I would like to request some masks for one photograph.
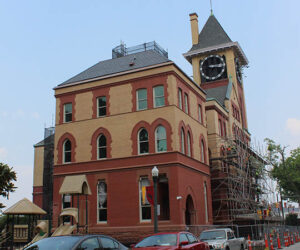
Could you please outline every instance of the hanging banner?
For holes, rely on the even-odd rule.
[[[154,205],[154,191],[153,186],[147,186],[146,189],[146,195],[148,202],[152,205]]]

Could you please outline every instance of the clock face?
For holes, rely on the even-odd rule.
[[[226,66],[224,58],[218,55],[211,55],[207,57],[201,62],[200,67],[201,76],[205,79],[209,81],[217,80],[219,78],[225,73]]]
[[[236,75],[237,79],[241,84],[242,79],[242,75],[241,66],[238,58],[236,58],[235,61]]]

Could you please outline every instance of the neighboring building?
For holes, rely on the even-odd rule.
[[[64,207],[79,207],[79,224],[84,225],[87,221],[89,233],[105,233],[129,242],[153,231],[153,209],[144,195],[145,187],[152,185],[151,169],[155,166],[159,169],[158,202],[160,204],[159,231],[182,230],[188,225],[200,225],[216,223],[232,223],[237,220],[233,214],[243,210],[244,215],[253,212],[255,200],[253,168],[248,166],[250,157],[257,158],[255,153],[249,148],[250,135],[247,129],[247,120],[241,70],[241,66],[247,65],[248,61],[238,43],[233,43],[212,14],[199,35],[197,14],[190,14],[193,46],[184,56],[193,66],[194,81],[189,78],[174,62],[168,59],[167,53],[154,42],[130,48],[120,45],[113,50],[113,59],[102,61],[54,88],[56,100],[56,117],[54,147],[53,182],[53,228],[57,227],[58,217]],[[41,176],[48,176],[37,159],[35,163],[35,176],[34,191],[34,202],[39,205],[45,203],[39,193],[45,193],[41,188],[43,184]],[[215,192],[211,197],[211,185]],[[245,156],[238,154],[239,149]],[[36,151],[41,149],[36,144]]]

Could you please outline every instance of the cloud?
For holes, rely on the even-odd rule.
[[[289,118],[286,122],[286,127],[289,133],[294,136],[300,136],[300,120],[299,120],[295,118]]]
[[[2,160],[6,158],[7,157],[7,153],[8,153],[6,149],[7,148],[1,147],[0,148],[0,160]]]

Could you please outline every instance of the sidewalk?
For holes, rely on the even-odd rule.
[[[297,243],[288,247],[285,247],[281,249],[292,250],[300,250],[300,242]]]

